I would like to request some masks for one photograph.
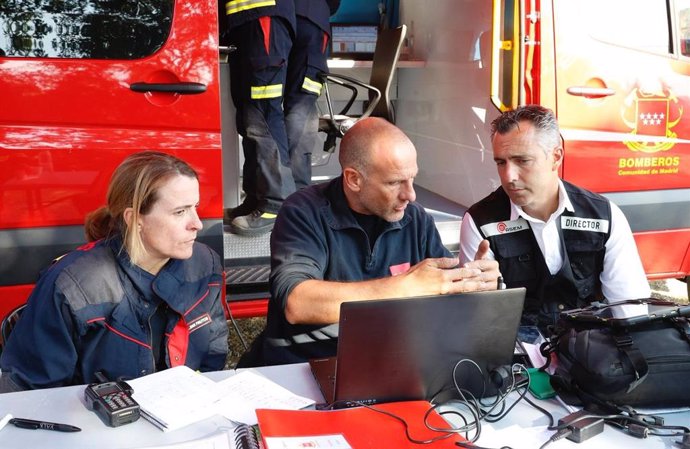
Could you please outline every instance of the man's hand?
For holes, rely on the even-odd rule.
[[[480,260],[492,260],[489,256],[490,246],[490,244],[488,240],[484,239],[480,243],[474,258],[475,261]]]
[[[286,318],[290,324],[328,324],[337,322],[339,318],[340,303],[347,301],[390,298],[413,297],[496,289],[499,272],[497,262],[488,258],[489,242],[484,240],[480,245],[476,255],[477,259],[459,267],[459,258],[434,258],[426,259],[412,267],[405,274],[358,282],[349,282],[327,281],[311,279],[299,283],[289,295],[285,309]]]
[[[479,260],[467,263],[462,267],[458,266],[459,260],[455,258],[438,258],[434,259],[427,259],[414,266],[405,274],[405,291],[407,296],[417,296],[443,294],[496,289],[499,274],[497,262],[492,260]]]
[[[480,280],[488,285],[477,288],[477,290],[493,290],[497,289],[497,280],[501,275],[499,268],[498,262],[490,258],[489,254],[490,250],[490,245],[488,240],[482,240],[475,255],[474,261],[463,264],[465,268],[475,268],[481,270]]]

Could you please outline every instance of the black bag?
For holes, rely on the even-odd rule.
[[[567,402],[576,403],[571,392],[584,404],[593,403],[635,406],[664,407],[690,406],[690,324],[685,316],[690,315],[690,306],[681,306],[672,302],[651,300],[626,301],[625,304],[648,304],[650,314],[620,320],[606,315],[610,305],[597,303],[588,308],[569,311],[563,313],[550,344],[559,358],[553,384]]]

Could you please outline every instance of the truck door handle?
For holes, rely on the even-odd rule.
[[[156,92],[175,93],[183,95],[187,95],[204,93],[208,87],[204,84],[193,82],[165,83],[155,83],[137,82],[130,85],[130,89],[135,92],[145,93],[148,92]]]
[[[577,86],[567,87],[568,94],[576,96],[582,96],[588,98],[600,98],[613,95],[616,93],[613,89],[601,87]]]

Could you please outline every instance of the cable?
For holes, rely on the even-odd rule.
[[[501,383],[498,389],[497,396],[490,402],[486,402],[483,396],[486,392],[486,380],[481,369],[477,363],[469,359],[461,359],[453,367],[452,377],[455,391],[460,398],[439,403],[435,403],[437,399],[445,391],[438,394],[432,399],[433,408],[437,409],[443,406],[452,406],[460,410],[453,413],[462,418],[463,425],[456,429],[464,434],[469,443],[457,443],[462,447],[477,447],[472,445],[480,438],[482,429],[482,420],[491,423],[496,422],[508,415],[512,411],[519,401],[525,397],[529,380],[529,374],[523,365],[511,365],[509,371],[501,370],[496,383]],[[460,387],[458,379],[458,369],[463,364],[468,364],[475,369],[482,380],[481,396],[478,400],[471,392]],[[519,393],[518,398],[508,406],[505,399],[515,390]],[[506,383],[507,377],[511,381]]]
[[[637,417],[646,415],[629,416],[622,414],[617,415],[607,415],[603,417],[606,423],[625,431],[632,436],[639,438],[645,438],[650,435],[662,437],[673,437],[690,435],[690,429],[684,426],[666,425],[653,424]],[[666,433],[666,431],[676,431],[672,433]]]
[[[410,434],[407,421],[401,417],[395,414],[382,409],[380,409],[374,406],[359,402],[353,402],[356,404],[390,417],[402,423],[405,431],[406,438],[411,442],[415,444],[429,444],[449,438],[458,432],[457,430],[452,428],[441,429],[437,430],[446,434],[423,440],[415,438]],[[427,418],[434,409],[432,406],[424,415],[424,422],[426,426],[432,430],[436,430],[428,426]]]
[[[534,408],[541,412],[546,416],[548,417],[549,421],[549,427],[553,427],[554,425],[554,419],[552,414],[550,413],[545,409],[533,402],[532,401],[528,396],[523,397],[527,403],[528,403]]]
[[[457,446],[465,448],[486,449],[475,445],[481,435],[483,421],[494,423],[506,417],[523,398],[532,406],[545,415],[549,421],[549,428],[558,431],[542,447],[554,441],[572,435],[575,430],[589,438],[588,429],[585,423],[579,427],[574,423],[568,428],[559,428],[554,425],[554,418],[548,411],[536,404],[527,397],[530,375],[525,366],[517,364],[511,366],[510,371],[502,370],[497,370],[499,377],[495,378],[496,384],[500,383],[496,397],[490,402],[485,401],[484,395],[486,391],[486,380],[479,365],[471,359],[461,359],[454,365],[452,375],[454,388],[460,399],[453,399],[442,402],[437,402],[438,398],[446,394],[448,390],[444,390],[436,394],[431,401],[433,405],[429,412],[436,410],[440,414],[452,414],[462,419],[462,425],[454,429],[454,433],[463,433],[468,442],[456,442]],[[471,392],[460,387],[458,377],[458,369],[461,364],[470,364],[482,379],[481,398],[477,398]],[[506,401],[507,397],[513,392],[518,392],[518,397],[509,406]],[[444,406],[451,406],[457,409],[451,412],[438,410]],[[440,429],[426,423],[428,428],[437,431],[447,431],[447,429]],[[508,445],[500,449],[511,449]]]
[[[530,372],[522,365],[512,365],[510,372],[510,383],[506,383],[508,372],[501,370],[498,380],[501,384],[494,400],[488,404],[483,397],[486,392],[486,380],[479,365],[471,359],[461,359],[454,365],[452,373],[453,385],[459,398],[437,403],[437,398],[448,391],[439,392],[431,401],[434,404],[428,413],[443,406],[452,406],[459,410],[451,411],[438,411],[439,414],[452,414],[462,419],[462,425],[451,430],[455,433],[464,433],[468,442],[456,442],[457,446],[465,448],[484,449],[474,444],[480,437],[482,420],[491,423],[496,422],[507,416],[522,399],[546,416],[549,421],[548,429],[556,432],[539,449],[544,448],[553,442],[565,438],[579,443],[603,432],[605,422],[638,438],[645,438],[651,435],[662,437],[683,437],[678,443],[682,449],[690,449],[690,428],[683,426],[663,426],[663,419],[657,416],[641,414],[629,407],[617,408],[613,410],[614,414],[599,415],[583,410],[568,415],[560,420],[558,425],[554,425],[554,418],[549,412],[532,401],[527,395],[530,378]],[[471,392],[460,387],[458,379],[458,369],[461,364],[468,364],[476,370],[482,380],[481,397],[477,398]],[[518,398],[507,407],[506,400],[508,395],[514,391],[518,393]],[[435,431],[449,431],[431,426],[426,426]],[[526,380],[520,377],[526,376]]]
[[[508,415],[509,412],[518,404],[520,400],[526,397],[527,392],[530,379],[530,374],[523,365],[515,364],[511,366],[512,382],[510,387],[506,392],[504,396],[505,397],[513,391],[518,391],[519,396],[503,413],[503,411],[494,417],[485,419],[488,422],[496,422]],[[523,371],[527,377],[526,381],[518,382],[515,375]],[[505,400],[501,402],[505,405]],[[519,390],[525,388],[521,391]]]
[[[494,449],[492,448],[488,448],[480,446],[474,445],[473,443],[467,442],[456,442],[455,444],[460,447],[470,449]],[[502,447],[498,449],[512,449],[512,447],[508,446],[502,446]]]
[[[690,440],[690,431],[689,427],[672,425],[654,424],[663,421],[657,417],[650,415],[637,414],[634,410],[630,411],[630,415],[624,413],[603,415],[592,414],[583,410],[567,416],[575,417],[569,422],[549,427],[549,430],[556,430],[560,431],[577,426],[582,427],[581,423],[586,420],[600,420],[627,433],[632,436],[639,438],[646,438],[651,435],[661,437],[683,437],[684,440]],[[680,442],[682,448],[690,447]],[[651,422],[644,420],[652,418]]]
[[[572,431],[568,429],[562,429],[553,435],[543,444],[539,447],[539,449],[543,449],[544,448],[549,444],[564,438],[568,436],[572,433]]]
[[[228,316],[237,334],[242,345],[243,345],[244,351],[248,351],[248,346],[242,334],[236,321],[233,316],[229,306],[227,308]]]

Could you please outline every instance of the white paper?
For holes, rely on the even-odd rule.
[[[273,409],[296,410],[304,408],[314,404],[313,400],[297,395],[251,370],[246,370],[217,383],[219,399],[216,403],[216,409],[218,413],[233,421],[253,425],[257,424],[256,409]]]
[[[11,414],[6,414],[0,421],[0,430],[6,426],[13,417]]]
[[[482,430],[481,435],[477,442],[477,444],[483,447],[493,447],[497,448],[507,446],[516,449],[534,449],[540,447],[553,435],[554,431],[549,431],[546,426],[525,427],[516,424],[503,428],[495,429],[490,425],[482,425]]]
[[[347,441],[342,434],[335,434],[331,435],[308,436],[296,437],[268,437],[264,438],[267,449],[302,449],[306,448],[313,449],[352,449]]]
[[[541,354],[540,350],[540,346],[543,341],[539,341],[535,344],[533,344],[522,342],[522,345],[529,359],[532,366],[538,368],[543,366],[546,362],[546,358]],[[550,365],[547,370],[552,375],[554,371],[554,366]]]
[[[179,366],[129,381],[134,390],[133,397],[141,407],[145,417],[159,422],[151,421],[166,431],[177,429],[213,416],[215,412],[212,405],[217,398],[215,382],[185,366]]]
[[[155,425],[166,431],[177,429],[213,416],[219,414],[233,421],[250,425],[257,425],[256,408],[294,410],[301,409],[314,404],[313,400],[295,394],[251,370],[242,371],[220,382],[215,382],[185,366],[179,366],[129,381],[134,390],[133,398],[141,405],[143,416]]]
[[[172,443],[160,446],[149,446],[141,449],[236,449],[236,447],[233,428],[226,431],[220,432],[207,437],[178,443]]]

